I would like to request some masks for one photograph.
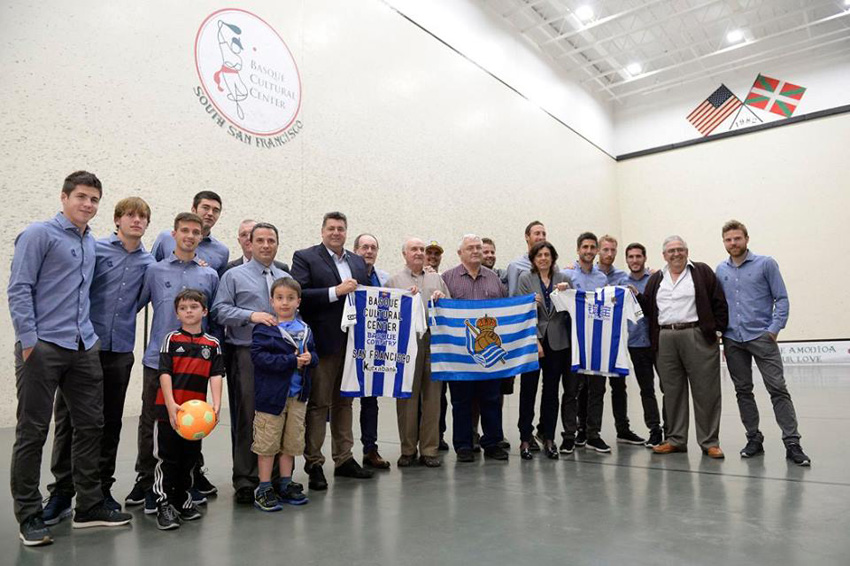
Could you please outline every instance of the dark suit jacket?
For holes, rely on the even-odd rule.
[[[222,274],[231,268],[236,267],[245,263],[245,257],[243,256],[238,259],[232,261],[227,264]],[[273,263],[277,268],[287,272],[288,273],[290,272],[290,268],[286,263],[275,260]]]
[[[323,244],[294,252],[291,274],[302,286],[302,299],[300,310],[302,317],[311,326],[319,356],[339,352],[345,348],[347,334],[340,329],[345,297],[341,298],[335,302],[330,302],[328,288],[334,287],[342,282],[333,260]],[[346,257],[354,279],[362,285],[368,285],[367,268],[363,259],[350,251],[346,250]]]
[[[718,341],[717,331],[724,332],[728,323],[728,307],[724,292],[713,271],[708,265],[698,262],[693,262],[693,266],[689,266],[694,285],[699,328],[707,342],[712,344]],[[636,296],[649,322],[650,336],[653,351],[657,353],[660,330],[658,320],[657,293],[664,275],[663,270],[658,269],[649,279],[643,293]]]

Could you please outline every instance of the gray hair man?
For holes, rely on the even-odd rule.
[[[666,265],[649,278],[644,292],[638,298],[649,321],[651,345],[656,354],[657,366],[663,393],[666,416],[666,442],[652,449],[659,455],[687,451],[689,419],[689,388],[693,402],[697,439],[703,453],[712,458],[723,458],[724,454],[719,446],[719,432],[721,405],[719,337],[728,324],[728,308],[723,290],[711,268],[707,264],[690,261],[687,244],[680,236],[670,236],[664,240],[662,248]]]
[[[441,382],[431,380],[430,359],[430,330],[419,339],[412,393],[410,399],[397,399],[397,414],[401,452],[397,465],[401,467],[412,466],[416,461],[418,449],[420,463],[428,467],[439,467],[441,463],[438,457]],[[402,254],[406,266],[387,281],[387,287],[407,289],[419,294],[423,302],[451,296],[443,280],[437,273],[425,271],[426,257],[424,240],[413,237],[407,239],[402,247]]]

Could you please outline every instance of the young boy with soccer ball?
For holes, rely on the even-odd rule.
[[[258,456],[259,485],[255,491],[254,506],[263,511],[270,512],[282,510],[282,503],[301,505],[308,502],[301,485],[292,481],[295,457],[304,454],[306,405],[310,390],[310,369],[319,364],[310,328],[296,314],[301,301],[301,286],[294,278],[286,277],[275,280],[271,287],[271,303],[277,319],[275,325],[257,324],[253,330],[251,353],[254,369],[255,397],[254,438],[251,450]],[[280,480],[278,486],[272,486],[271,477],[276,456],[279,460]]]
[[[181,521],[200,519],[201,515],[191,498],[192,472],[201,452],[201,442],[188,433],[186,438],[179,433],[180,405],[191,400],[206,400],[208,382],[211,389],[216,422],[220,407],[224,366],[220,345],[217,339],[203,332],[202,321],[207,314],[207,299],[201,291],[194,289],[184,289],[177,294],[174,303],[177,317],[181,324],[180,329],[166,335],[161,349],[159,362],[160,386],[156,400],[157,419],[154,425],[155,453],[157,460],[153,489],[157,499],[157,527],[161,530],[179,529]]]

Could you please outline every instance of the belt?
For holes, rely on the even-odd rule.
[[[675,323],[668,325],[660,325],[660,328],[666,330],[681,330],[695,328],[699,326],[699,322],[690,322],[686,323]]]

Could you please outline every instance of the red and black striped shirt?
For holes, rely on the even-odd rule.
[[[209,377],[217,375],[224,376],[225,370],[220,344],[217,339],[205,333],[193,334],[182,329],[166,334],[160,353],[159,370],[160,374],[171,374],[173,398],[178,405],[193,399],[206,401]],[[168,422],[168,415],[161,386],[156,396],[156,415],[159,420]]]

